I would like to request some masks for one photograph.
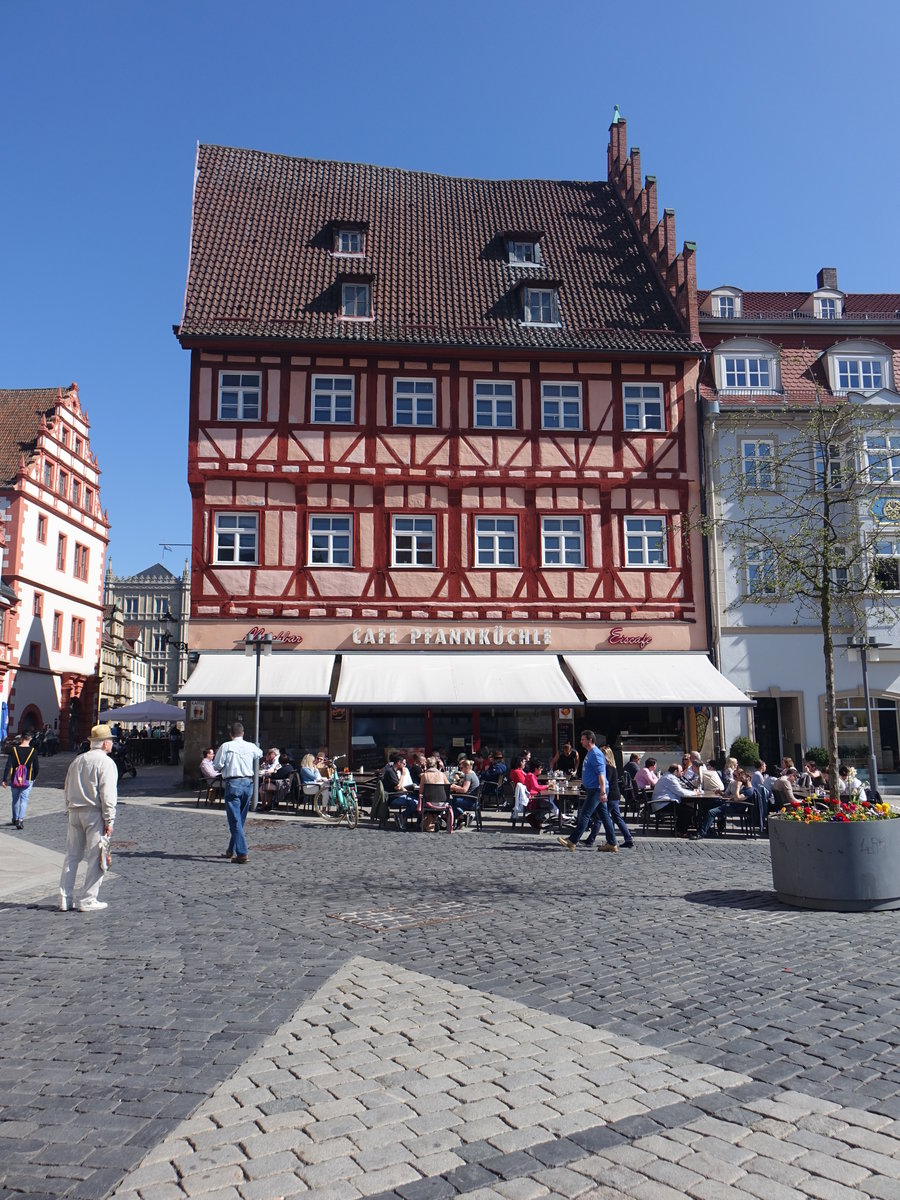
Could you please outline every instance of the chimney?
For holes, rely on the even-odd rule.
[[[838,290],[838,283],[837,268],[833,267],[824,267],[817,273],[817,289],[823,289]]]

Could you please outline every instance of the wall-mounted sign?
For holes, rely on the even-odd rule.
[[[302,635],[283,630],[278,632],[271,632],[271,635],[273,643],[292,646],[301,644],[304,640]],[[254,626],[250,629],[242,640],[246,640],[246,638],[261,638],[271,631],[263,627]]]
[[[880,521],[895,523],[900,521],[900,502],[896,498],[888,497],[880,497],[873,502],[872,507],[873,516]]]
[[[557,717],[559,721],[571,720],[573,717],[573,709],[569,707],[562,707],[557,709]]]
[[[620,626],[615,626],[610,630],[607,640],[609,645],[617,645],[633,647],[642,650],[653,641],[652,635],[644,634],[630,634],[625,632],[624,627]]]
[[[201,721],[206,719],[206,701],[190,701],[189,716],[191,721]]]
[[[500,625],[488,626],[461,626],[400,629],[394,626],[356,627],[351,631],[353,645],[466,646],[489,647],[551,646],[552,634],[550,629],[523,626],[506,628]]]

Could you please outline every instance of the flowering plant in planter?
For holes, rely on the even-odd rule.
[[[897,819],[900,814],[893,811],[888,803],[874,803],[867,800],[845,799],[838,798],[818,801],[794,799],[788,809],[776,814],[771,814],[771,818],[792,821],[807,824],[825,822],[859,822]]]

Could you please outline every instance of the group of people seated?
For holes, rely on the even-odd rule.
[[[264,753],[259,766],[259,807],[263,810],[270,810],[283,800],[297,803],[305,792],[304,784],[317,784],[326,791],[330,785],[330,776],[333,770],[326,750],[321,748],[317,754],[308,753],[302,756],[298,765],[289,751],[270,746]],[[210,791],[221,788],[222,783],[221,774],[214,766],[215,749],[209,746],[200,762],[201,781],[205,783]]]

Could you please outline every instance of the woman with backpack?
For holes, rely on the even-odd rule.
[[[14,746],[8,756],[2,779],[2,787],[11,786],[12,804],[12,817],[11,824],[19,830],[24,830],[24,818],[32,783],[37,779],[39,771],[39,759],[35,748],[32,744],[32,735],[29,731],[20,738],[18,745]]]

